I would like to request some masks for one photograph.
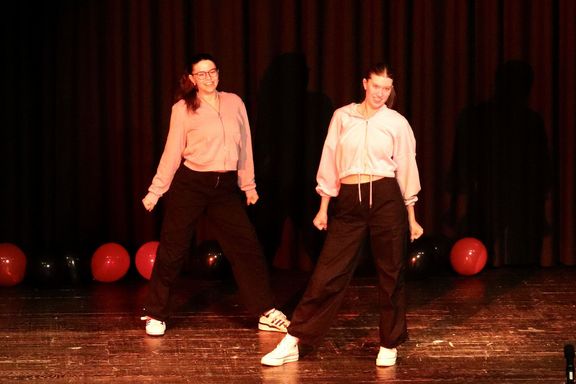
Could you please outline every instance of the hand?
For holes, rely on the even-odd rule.
[[[158,198],[150,193],[148,193],[142,200],[144,207],[149,212],[153,210],[158,200]]]
[[[319,211],[316,216],[313,220],[313,223],[316,228],[320,230],[326,230],[328,225],[328,218],[327,213],[323,211]]]
[[[424,231],[420,224],[414,220],[410,222],[410,241],[413,241],[419,238],[423,235]]]
[[[256,189],[248,191],[245,192],[247,205],[255,204],[258,201],[259,197],[257,193]]]

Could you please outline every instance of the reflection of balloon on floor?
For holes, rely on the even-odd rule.
[[[25,275],[27,261],[25,253],[16,245],[9,243],[0,243],[0,286],[13,286],[19,284],[23,279]]]
[[[210,275],[216,275],[221,274],[226,271],[228,267],[228,263],[218,242],[214,240],[205,240],[198,247],[198,259],[201,271]]]
[[[92,275],[95,280],[102,282],[113,282],[118,280],[125,276],[128,271],[130,264],[130,255],[124,247],[116,243],[111,243],[104,244],[97,248],[92,257],[91,264]]]
[[[484,278],[477,276],[458,279],[453,279],[453,285],[452,290],[454,294],[458,301],[469,303],[481,303],[485,302],[486,298],[486,282]]]
[[[153,267],[156,257],[157,250],[159,243],[158,241],[151,241],[142,245],[137,251],[135,258],[135,263],[137,270],[141,276],[148,280],[150,279],[152,272]]]
[[[465,237],[455,242],[450,253],[450,259],[453,269],[459,274],[467,276],[474,275],[480,272],[486,264],[487,260],[487,250],[483,243],[478,239],[471,237]]]
[[[408,258],[406,266],[407,270],[407,277],[418,279],[428,277],[430,271],[432,267],[434,257],[433,250],[430,243],[427,238],[422,238],[417,240],[416,240],[408,245]]]

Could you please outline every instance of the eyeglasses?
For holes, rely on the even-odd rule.
[[[191,74],[195,76],[200,80],[205,80],[209,77],[212,78],[218,77],[219,73],[219,70],[216,68],[214,68],[208,71],[203,71]]]

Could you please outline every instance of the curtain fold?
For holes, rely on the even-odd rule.
[[[221,61],[221,89],[239,94],[246,101],[254,135],[267,140],[257,142],[259,155],[271,148],[284,152],[274,158],[284,166],[293,165],[298,185],[312,186],[316,163],[327,112],[362,97],[361,77],[368,65],[384,59],[396,70],[397,109],[407,117],[415,132],[423,188],[416,214],[430,236],[456,237],[476,234],[490,244],[493,266],[530,263],[521,256],[537,250],[540,265],[576,265],[576,212],[574,197],[576,81],[575,2],[568,0],[403,1],[205,0],[64,1],[39,4],[25,0],[17,2],[5,14],[1,28],[2,70],[1,165],[0,242],[13,242],[28,250],[119,242],[132,249],[158,236],[163,203],[152,215],[143,210],[140,202],[154,174],[164,145],[174,93],[188,59],[196,52],[209,51]],[[533,80],[524,97],[511,104],[511,93],[503,99],[497,95],[497,75],[509,61],[532,70]],[[267,76],[283,55],[299,54],[305,73],[283,69],[271,84]],[[310,211],[293,204],[280,219],[302,224]],[[280,102],[289,116],[272,116],[291,124],[263,124]],[[263,174],[263,190],[272,191],[281,174],[275,180]],[[526,242],[522,230],[539,239],[527,249],[519,245]],[[518,86],[517,71],[504,80],[507,89]],[[270,205],[287,197],[270,193]],[[277,145],[278,137],[289,137],[291,145]],[[265,89],[272,98],[266,104],[261,97]],[[289,130],[285,135],[273,135],[273,129]]]

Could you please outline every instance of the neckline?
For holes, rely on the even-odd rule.
[[[219,92],[216,92],[215,103],[215,105],[214,105],[203,97],[199,95],[199,98],[204,102],[212,109],[219,114],[220,112],[220,99]]]
[[[380,109],[373,110],[371,114],[369,116],[368,113],[367,107],[364,101],[358,104],[357,103],[356,111],[366,120],[367,120],[374,116]]]

